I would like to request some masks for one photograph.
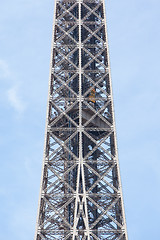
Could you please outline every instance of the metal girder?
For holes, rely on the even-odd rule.
[[[53,38],[51,54],[51,60],[47,115],[44,156],[39,204],[35,240],[128,240],[127,234],[121,184],[116,139],[116,135],[113,104],[107,36],[104,0],[57,0],[55,3],[55,9],[53,29]]]

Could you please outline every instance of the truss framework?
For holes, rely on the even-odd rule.
[[[113,106],[113,101],[110,72],[106,28],[106,21],[104,7],[104,1],[100,0],[57,0],[55,3],[55,10],[53,30],[53,39],[51,59],[51,64],[47,118],[44,158],[37,224],[35,240],[128,240],[127,234],[123,203],[120,175],[116,142],[116,137]]]

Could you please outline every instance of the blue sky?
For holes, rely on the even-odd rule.
[[[1,231],[0,240],[31,240],[34,236],[38,203],[43,152],[47,97],[52,28],[54,0],[4,0],[0,0],[0,7],[0,123],[0,139],[1,157],[0,180],[0,225]],[[120,164],[129,240],[143,240],[160,239],[159,226],[160,209],[159,205],[160,199],[160,118],[160,49],[159,45],[160,39],[160,4],[159,0],[128,0],[114,1],[108,0],[106,3],[110,54],[117,132]]]

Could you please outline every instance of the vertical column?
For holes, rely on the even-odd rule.
[[[104,9],[104,0],[57,0],[55,3],[55,17],[54,21],[50,79],[46,128],[44,162],[42,172],[42,177],[38,218],[35,240],[104,240],[108,239],[121,240],[128,240],[127,235],[124,211],[117,149],[116,142],[116,133],[113,106],[108,47],[107,37],[106,20]]]

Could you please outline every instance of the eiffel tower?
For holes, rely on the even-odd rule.
[[[127,234],[124,210],[119,166],[117,149],[111,80],[106,26],[105,5],[103,0],[55,0],[55,8],[52,44],[49,88],[46,127],[44,156],[38,213],[35,240],[128,240]]]

